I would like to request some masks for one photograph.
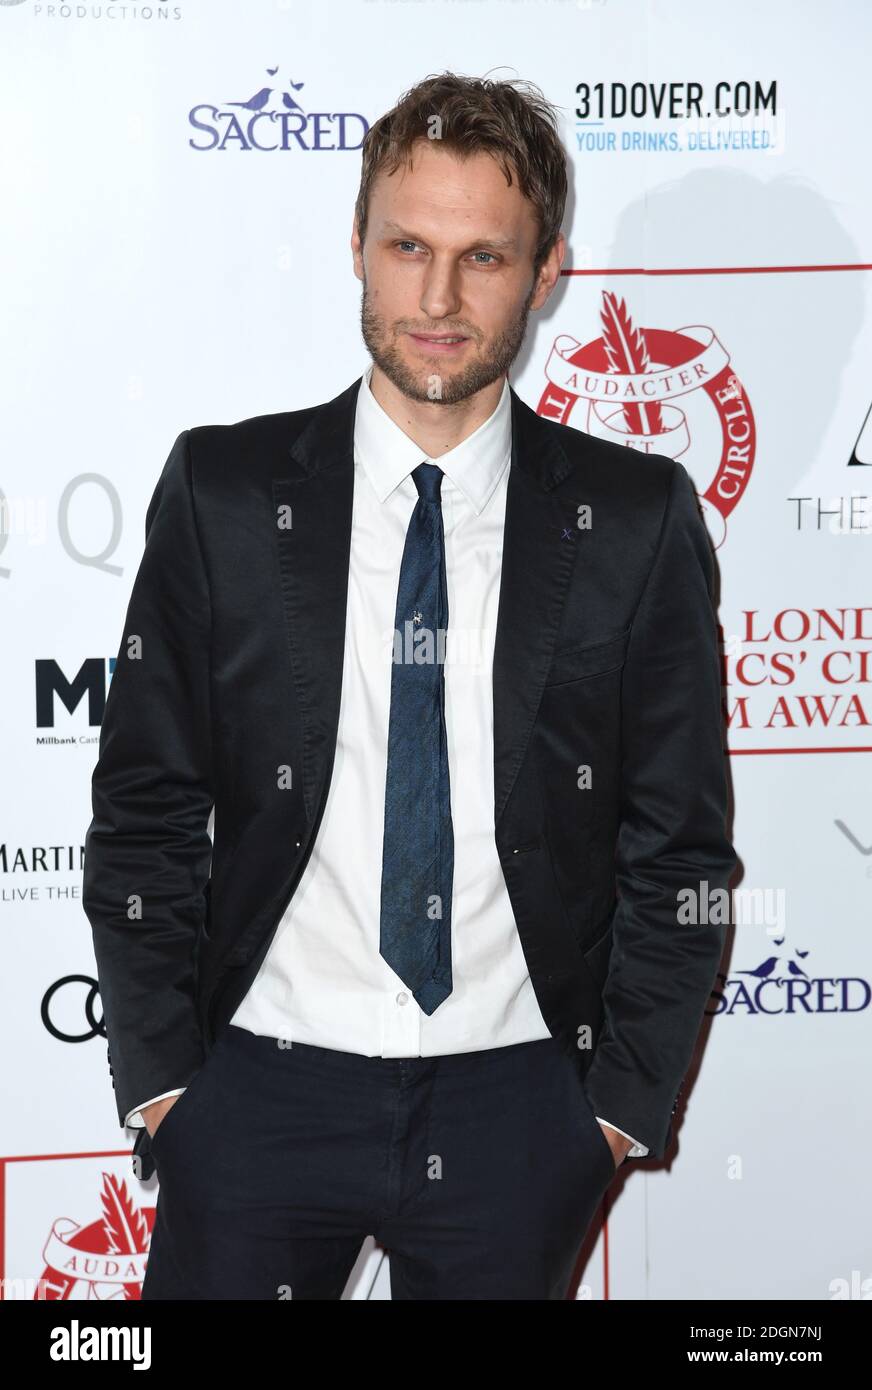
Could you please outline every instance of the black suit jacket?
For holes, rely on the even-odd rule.
[[[689,475],[679,462],[626,449],[540,417],[511,390],[512,447],[493,672],[495,841],[535,993],[548,1028],[577,1062],[594,1110],[662,1156],[671,1138],[672,1116],[723,949],[724,925],[678,923],[680,890],[725,889],[737,862],[725,830],[726,784],[712,551]],[[330,784],[340,702],[353,486],[353,427],[359,380],[323,406],[183,431],[174,443],[147,509],[145,550],[133,587],[102,725],[84,864],[83,903],[92,928],[119,1120],[141,1100],[189,1083],[253,980],[312,850]],[[135,1148],[151,1172],[147,1133],[141,1130]]]

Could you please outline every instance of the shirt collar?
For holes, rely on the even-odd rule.
[[[437,464],[468,500],[477,514],[482,511],[493,492],[511,455],[511,405],[509,382],[505,379],[501,397],[494,411],[474,432],[451,450],[434,460],[424,455],[421,449],[391,418],[375,398],[370,389],[372,363],[362,376],[357,400],[354,431],[355,451],[380,502],[384,500],[415,467],[425,460]]]

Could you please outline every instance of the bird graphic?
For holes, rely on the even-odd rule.
[[[753,976],[761,979],[770,976],[775,968],[779,958],[773,955],[753,970],[741,970],[735,973],[742,974]]]
[[[279,70],[278,66],[266,70],[269,76],[274,76]]]
[[[297,82],[299,83],[290,82],[290,86],[295,90],[299,90],[305,85],[304,82]]]
[[[788,962],[788,969],[791,974],[801,976],[805,978],[808,978],[805,971],[793,961]]]
[[[273,90],[271,87],[264,87],[245,102],[228,102],[227,105],[255,111],[261,110],[266,104]]]
[[[291,110],[298,110],[302,111],[303,108],[291,97],[289,93],[282,93],[282,99],[285,107]],[[297,84],[300,86],[304,84]]]

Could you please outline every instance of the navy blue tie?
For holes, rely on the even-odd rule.
[[[454,853],[445,717],[444,666],[448,611],[444,536],[440,494],[442,469],[425,461],[412,471],[419,497],[409,523],[400,570],[395,622],[387,764],[380,921],[380,953],[411,991],[424,1013],[431,1015],[452,991],[451,954],[451,905]]]

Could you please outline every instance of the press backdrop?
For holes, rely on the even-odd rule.
[[[537,410],[582,430],[679,457],[694,478],[718,552],[735,844],[741,858],[735,918],[670,1162],[625,1164],[579,1264],[578,1298],[872,1298],[872,1252],[868,1200],[872,841],[872,574],[870,309],[872,198],[868,177],[870,10],[866,4],[736,0],[726,9],[687,0],[566,1],[182,0],[178,5],[0,3],[0,250],[2,307],[0,596],[3,656],[0,977],[2,1256],[8,1296],[30,1297],[42,1277],[50,1297],[138,1297],[156,1191],[131,1175],[108,1076],[89,925],[81,907],[82,852],[102,708],[143,543],[144,512],[171,443],[183,428],[309,405],[333,397],[366,368],[349,242],[364,130],[416,80],[439,70],[531,78],[559,108],[572,165],[566,271],[512,371],[513,386]],[[348,1287],[349,1298],[389,1298],[385,1253],[369,1242]],[[619,324],[639,331],[632,354],[610,352]],[[644,415],[629,408],[642,375],[656,405]]]

